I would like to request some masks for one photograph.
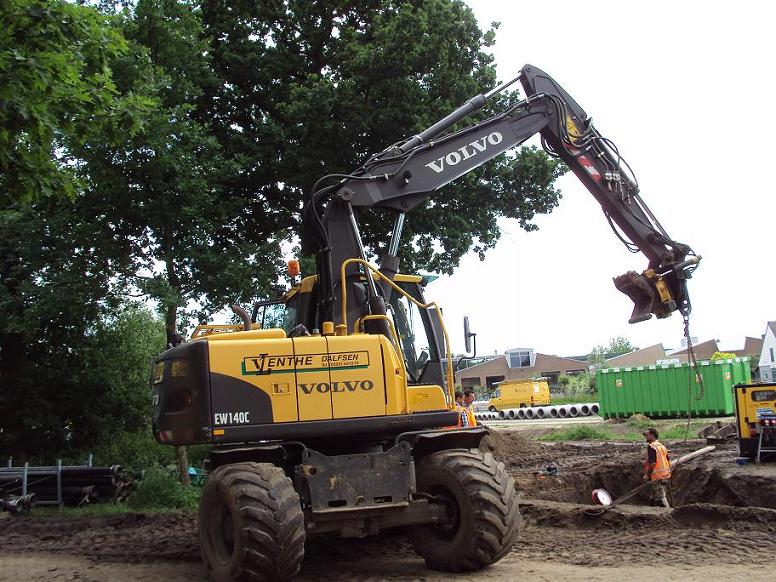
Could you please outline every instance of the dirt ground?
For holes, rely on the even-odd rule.
[[[474,574],[453,576],[458,580],[555,580],[565,577],[576,580],[693,580],[724,579],[773,580],[771,569],[763,565],[776,550],[776,464],[737,465],[735,446],[726,446],[677,468],[672,484],[673,510],[649,507],[644,497],[600,515],[591,515],[601,508],[589,504],[592,488],[603,487],[616,497],[638,484],[643,444],[602,443],[550,444],[528,440],[523,433],[503,431],[493,436],[495,453],[506,463],[521,493],[523,524],[520,539],[511,554],[494,566]],[[195,514],[133,514],[88,518],[36,517],[34,513],[26,516],[0,519],[0,580],[110,581],[161,580],[197,582],[206,579],[199,559]],[[452,575],[430,571],[415,554],[405,532],[399,531],[364,540],[317,539],[309,541],[300,580],[449,580]],[[668,444],[674,458],[706,445],[702,440]],[[558,468],[558,476],[542,476],[550,464]]]

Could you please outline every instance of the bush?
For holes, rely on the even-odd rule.
[[[122,432],[114,435],[109,442],[103,442],[94,452],[94,465],[111,465],[118,464],[127,469],[135,471],[141,471],[149,468],[168,465],[175,462],[175,454],[174,447],[157,443],[149,428],[134,432]]]
[[[187,487],[182,485],[173,472],[158,468],[153,468],[147,470],[133,493],[128,500],[128,504],[131,508],[141,510],[168,509],[196,509],[202,490],[191,486]]]
[[[94,450],[94,464],[106,466],[118,464],[131,471],[141,471],[155,467],[172,465],[176,463],[175,450],[173,446],[160,444],[155,439],[149,427],[135,432],[122,432],[114,434],[108,442],[102,442],[98,448]],[[212,447],[208,445],[196,445],[187,447],[189,466],[200,468]],[[87,450],[76,459],[87,458]]]

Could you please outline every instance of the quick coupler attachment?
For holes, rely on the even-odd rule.
[[[653,270],[649,269],[642,274],[630,271],[613,279],[616,288],[631,298],[635,304],[629,323],[633,324],[650,319],[653,314],[659,318],[666,318],[677,309],[677,304],[668,282],[664,277]]]

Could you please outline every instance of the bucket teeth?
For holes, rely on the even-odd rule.
[[[650,319],[654,310],[656,302],[658,303],[656,292],[645,277],[633,271],[628,272],[613,279],[616,288],[623,293],[629,296],[634,303],[634,309],[628,322],[632,324]]]

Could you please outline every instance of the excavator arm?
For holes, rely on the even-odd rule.
[[[643,253],[648,259],[648,268],[641,274],[631,271],[614,279],[615,286],[635,301],[630,323],[647,320],[653,315],[666,317],[676,310],[688,315],[691,306],[685,285],[699,259],[689,247],[670,238],[640,197],[636,179],[612,142],[599,134],[582,108],[547,73],[527,64],[516,79],[485,95],[479,95],[425,131],[374,156],[356,171],[333,184],[316,190],[307,210],[313,215],[321,237],[319,265],[322,287],[319,299],[322,318],[337,319],[339,268],[348,258],[366,258],[353,208],[388,208],[397,214],[387,254],[381,258],[381,270],[390,277],[398,271],[398,243],[406,213],[445,185],[538,133],[547,152],[562,159],[598,201],[616,233],[631,250]],[[454,133],[444,133],[472,112],[482,107],[489,97],[517,80],[523,85],[527,98],[500,114]],[[363,291],[372,313],[384,312],[375,284],[367,277],[371,287]],[[351,283],[363,277],[355,267],[347,274]],[[328,199],[323,216],[318,213],[324,198]]]

